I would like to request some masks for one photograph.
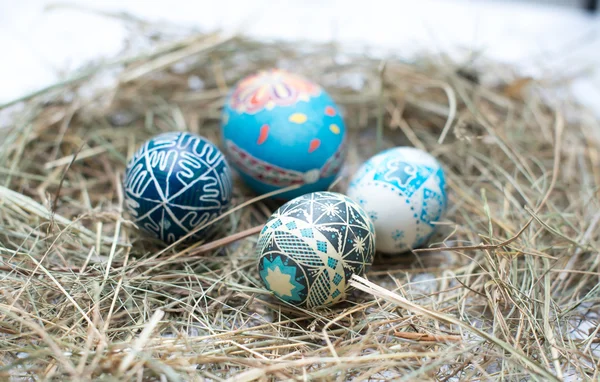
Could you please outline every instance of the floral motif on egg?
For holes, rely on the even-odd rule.
[[[320,87],[300,76],[282,70],[275,69],[268,71],[262,71],[246,78],[240,82],[230,99],[230,106],[234,110],[251,114],[258,112],[264,109],[271,109],[277,106],[289,106],[294,104],[300,100],[307,101],[314,96],[318,96],[321,91]]]
[[[266,287],[282,300],[295,305],[311,308],[334,304],[344,299],[349,289],[349,281],[352,274],[363,275],[372,262],[375,250],[375,228],[362,208],[344,195],[330,192],[315,192],[294,199],[284,205],[272,215],[261,232],[256,249],[259,260],[258,268],[260,277]]]

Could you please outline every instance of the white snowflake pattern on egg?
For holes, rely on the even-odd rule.
[[[376,155],[363,164],[350,183],[347,195],[362,206],[374,223],[377,237],[376,246],[378,251],[389,254],[400,253],[422,246],[434,232],[436,227],[435,223],[441,219],[445,211],[447,203],[446,187],[444,173],[438,161],[429,153],[413,147],[398,147],[387,150]]]

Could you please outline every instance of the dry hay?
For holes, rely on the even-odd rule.
[[[281,380],[531,380],[596,379],[598,374],[599,220],[597,189],[600,184],[598,123],[586,110],[556,95],[561,79],[525,79],[503,66],[478,58],[468,65],[457,65],[444,56],[433,55],[408,63],[391,56],[382,62],[359,51],[348,53],[335,44],[261,42],[235,36],[197,34],[174,42],[154,41],[153,53],[121,57],[75,74],[73,78],[17,101],[10,127],[0,131],[0,374],[15,380]],[[145,139],[163,131],[188,130],[218,142],[220,109],[229,88],[242,76],[272,65],[295,70],[322,84],[343,109],[352,144],[346,168],[334,189],[343,191],[349,175],[377,149],[406,144],[424,148],[441,160],[449,180],[450,209],[428,249],[397,257],[378,256],[366,279],[354,279],[356,289],[348,302],[321,311],[302,311],[278,302],[264,290],[257,277],[255,253],[256,230],[277,206],[273,202],[256,197],[238,181],[232,211],[226,216],[221,241],[165,248],[141,235],[123,211],[121,180],[126,160]],[[119,76],[115,84],[103,84],[107,72]]]

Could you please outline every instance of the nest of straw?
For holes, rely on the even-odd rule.
[[[153,41],[151,53],[124,56],[80,71],[67,80],[13,102],[10,126],[0,131],[0,349],[0,376],[14,380],[238,380],[532,380],[596,379],[598,375],[599,228],[598,189],[600,182],[598,122],[568,97],[554,98],[561,79],[523,79],[511,69],[480,58],[466,66],[431,54],[409,63],[390,56],[384,61],[331,44],[261,42],[237,36],[195,34],[176,41]],[[234,204],[216,241],[164,247],[143,235],[123,211],[122,177],[126,161],[143,141],[160,132],[182,130],[198,133],[219,144],[219,113],[229,88],[244,76],[271,66],[297,71],[324,86],[343,109],[351,144],[347,163],[334,190],[344,191],[348,178],[366,157],[391,146],[410,145],[428,150],[443,163],[449,186],[449,212],[427,247],[402,256],[378,256],[365,278],[353,278],[354,291],[348,301],[324,310],[306,311],[282,304],[264,290],[257,276],[255,251],[256,230],[277,207],[277,203],[255,196],[236,179]]]

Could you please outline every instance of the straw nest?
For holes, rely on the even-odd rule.
[[[599,377],[598,326],[600,212],[597,193],[600,182],[598,122],[568,97],[555,97],[562,83],[560,78],[523,79],[510,69],[479,57],[461,66],[444,56],[430,55],[409,63],[391,56],[381,60],[331,44],[262,42],[218,34],[195,34],[173,42],[153,34],[150,53],[127,55],[83,69],[67,80],[11,103],[11,124],[0,132],[0,376],[17,380],[238,380],[532,380],[595,379]],[[325,310],[305,311],[278,303],[262,286],[257,276],[255,251],[256,230],[278,206],[274,202],[255,196],[237,180],[233,206],[216,241],[165,247],[141,234],[123,210],[122,177],[126,161],[143,141],[160,132],[182,130],[198,133],[218,143],[220,110],[229,88],[239,79],[259,69],[278,66],[301,73],[324,86],[343,109],[351,141],[347,164],[334,190],[344,191],[349,176],[364,159],[385,148],[404,144],[423,148],[440,159],[449,183],[450,208],[435,237],[423,248],[402,256],[378,256],[366,277],[351,280],[355,289],[348,301]]]

